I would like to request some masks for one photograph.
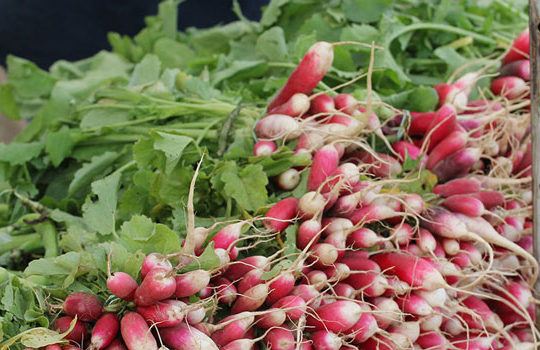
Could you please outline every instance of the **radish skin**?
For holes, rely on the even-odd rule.
[[[103,306],[100,300],[94,295],[89,293],[81,292],[77,292],[69,295],[65,300],[63,304],[63,311],[68,315],[73,317],[77,316],[78,320],[85,321],[95,321],[102,315],[103,311]]]
[[[128,312],[123,317],[121,321],[121,331],[122,337],[126,345],[129,350],[157,350],[158,348],[157,343],[143,317],[137,313],[133,312]],[[161,337],[165,342],[165,338],[161,332]]]
[[[143,261],[141,268],[141,277],[144,279],[148,273],[152,270],[156,268],[161,268],[172,272],[172,265],[168,259],[160,254],[154,253],[146,255]]]
[[[159,268],[155,268],[149,272],[135,292],[134,299],[137,306],[147,306],[168,298],[175,294],[176,286],[175,278],[171,276],[171,272],[165,269]]]
[[[73,328],[65,337],[65,339],[72,341],[76,343],[80,343],[84,340],[86,333],[86,328],[83,322],[77,319]],[[70,316],[62,316],[55,320],[53,328],[60,333],[64,333],[68,331],[72,322],[73,322],[74,318]]]
[[[276,203],[270,208],[266,214],[266,218],[264,222],[265,227],[272,232],[282,232],[290,225],[292,220],[297,216],[298,210],[299,200],[295,198],[291,197],[282,200]]]
[[[295,340],[295,336],[291,330],[282,328],[273,328],[266,334],[265,338],[266,344],[269,349],[276,350],[294,350],[296,344]]]
[[[443,197],[449,197],[455,195],[466,194],[478,192],[481,190],[481,185],[479,181],[473,178],[464,178],[452,180],[446,183],[436,185],[433,189],[433,193]]]
[[[195,328],[191,327],[184,323],[183,323],[178,326],[170,328],[165,328],[160,331],[160,337],[168,348],[172,350],[219,350],[218,346],[212,340],[212,339],[202,332]]]
[[[183,320],[186,312],[185,309],[187,305],[183,302],[179,300],[172,300],[167,300],[148,306],[138,306],[136,310],[148,323],[150,326],[154,325],[159,328],[178,326]]]
[[[135,279],[128,274],[124,272],[115,272],[107,278],[107,287],[111,293],[120,298],[129,301],[133,300],[135,290],[137,289],[138,285]]]
[[[310,102],[309,98],[306,94],[302,93],[297,93],[292,95],[288,101],[283,104],[276,107],[269,111],[269,114],[282,114],[287,115],[293,117],[300,117],[308,111],[310,107]]]
[[[334,173],[338,167],[340,156],[335,146],[331,145],[326,145],[316,151],[313,160],[309,174],[307,187],[309,191],[315,191],[326,181],[328,176]]]
[[[101,350],[108,346],[115,338],[120,328],[120,324],[118,318],[115,314],[110,313],[106,313],[99,318],[95,324],[93,328],[91,338],[90,349]]]
[[[468,140],[468,136],[465,132],[459,131],[454,131],[447,136],[438,143],[431,151],[427,159],[426,166],[427,169],[432,169],[435,165],[448,156],[461,149],[464,148]]]
[[[256,142],[253,149],[253,155],[256,156],[269,156],[277,151],[277,145],[272,141],[265,140],[261,140],[257,142]]]

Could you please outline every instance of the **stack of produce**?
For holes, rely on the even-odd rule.
[[[407,23],[413,18],[440,17],[462,7],[471,12],[458,23],[464,27],[486,9],[447,4],[432,15],[432,5],[395,1],[395,32],[387,27],[390,5],[370,10],[368,19],[347,11],[358,5],[351,0],[322,9],[303,1],[272,1],[260,23],[241,21],[228,26],[177,34],[171,28],[174,0],[161,3],[160,12],[134,40],[111,35],[115,54],[105,52],[79,63],[58,62],[48,74],[25,60],[10,58],[10,82],[0,87],[1,110],[12,115],[33,116],[31,125],[12,145],[1,145],[0,162],[0,253],[0,274],[0,348],[59,349],[239,349],[381,349],[537,349],[539,335],[534,326],[536,302],[531,286],[537,281],[538,265],[532,256],[531,169],[528,32],[521,33],[504,56],[497,76],[498,60],[482,60],[458,70],[449,83],[439,83],[445,72],[405,61],[409,30],[428,29],[415,47],[420,58],[438,37],[432,29],[474,38],[476,45],[463,53],[473,58],[493,51],[488,25],[468,30],[438,23]],[[273,55],[288,49],[282,29],[283,25],[294,52],[307,51],[292,73],[275,64]],[[462,58],[455,49],[469,44],[449,36],[431,65]],[[322,41],[328,33],[305,34],[306,26],[329,21],[341,36]],[[299,29],[293,16],[301,9],[317,13]],[[489,9],[503,23],[509,7],[498,3]],[[241,53],[269,51],[252,62],[235,60]],[[427,81],[424,73],[437,77],[433,87],[415,85]],[[244,38],[224,49],[216,38],[232,40]],[[364,44],[355,41],[364,35],[372,39]],[[400,55],[391,43],[399,37]],[[217,47],[199,46],[203,38]]]

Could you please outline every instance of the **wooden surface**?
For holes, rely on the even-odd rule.
[[[533,225],[534,243],[534,253],[537,261],[540,255],[540,200],[540,185],[538,180],[540,175],[540,125],[539,121],[540,113],[540,60],[539,56],[540,18],[540,0],[530,0],[530,26],[529,24],[531,38],[530,42],[531,78],[531,113],[533,152],[533,197],[534,201],[533,210],[534,227]],[[537,291],[539,290],[537,281]]]

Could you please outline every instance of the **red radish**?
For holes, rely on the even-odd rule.
[[[148,306],[138,306],[136,310],[148,323],[150,325],[154,325],[159,328],[177,326],[182,322],[186,313],[186,304],[180,300],[167,300]]]
[[[424,211],[425,207],[425,203],[423,199],[419,194],[413,194],[415,193],[411,194],[408,194],[404,195],[402,199],[404,203],[403,204],[403,209],[405,212],[414,214],[418,215],[422,213]]]
[[[262,269],[257,268],[250,271],[242,278],[240,280],[237,284],[237,289],[240,294],[244,293],[245,292],[249,289],[255,286],[264,282],[262,278],[262,276],[264,272]]]
[[[160,268],[155,268],[149,272],[135,292],[134,299],[135,303],[139,306],[147,306],[168,298],[175,294],[176,286],[175,278],[171,275],[171,271]]]
[[[419,229],[417,245],[423,252],[428,253],[434,252],[436,248],[437,244],[437,242],[434,236],[427,230],[423,228]]]
[[[334,102],[336,110],[340,111],[347,114],[352,115],[354,111],[358,108],[359,104],[358,100],[353,96],[350,94],[341,93],[343,94],[339,94],[334,97]]]
[[[392,340],[386,337],[384,337],[376,335],[376,336],[370,338],[365,342],[362,345],[362,350],[398,350],[399,348],[394,344]]]
[[[250,328],[254,322],[254,316],[247,312],[243,312],[236,315],[232,315],[225,318],[219,323],[216,325],[221,328],[212,333],[212,339],[218,346],[222,346],[235,340],[242,338]]]
[[[191,325],[199,324],[200,323],[205,319],[206,315],[206,311],[204,307],[202,306],[201,306],[196,308],[189,311],[186,317],[186,322]]]
[[[87,331],[85,326],[83,322],[78,319],[75,324],[72,330],[65,337],[65,339],[78,343],[81,343],[84,339]],[[70,326],[74,319],[73,317],[69,316],[63,316],[55,320],[54,325],[54,329],[60,333],[64,333],[69,330]]]
[[[373,335],[379,331],[379,329],[376,318],[370,313],[371,309],[367,306],[364,307],[368,308],[361,315],[358,321],[350,328],[345,332],[353,337],[353,341],[357,344],[362,343],[373,336]]]
[[[322,231],[321,223],[317,220],[311,219],[312,220],[307,220],[303,222],[299,227],[296,240],[297,246],[300,249],[305,249],[309,244],[313,245],[316,242]]]
[[[461,131],[454,131],[447,136],[438,143],[431,151],[427,159],[426,165],[427,169],[432,169],[435,165],[448,156],[461,149],[465,147],[468,137],[466,133]]]
[[[485,207],[487,209],[491,209],[495,207],[503,205],[505,199],[503,194],[497,191],[479,191],[481,192],[477,192],[469,194],[469,196],[471,196],[481,201]]]
[[[285,85],[276,97],[274,97],[268,106],[268,110],[271,110],[277,106],[281,105],[291,98],[296,93],[310,94],[313,90],[323,78],[332,65],[334,55],[331,43],[321,41],[316,43],[310,48],[294,71],[290,75]]]
[[[323,211],[325,207],[326,203],[325,197],[321,194],[315,191],[311,191],[304,194],[300,199],[298,203],[298,209],[299,213],[302,218],[308,219],[312,218]]]
[[[225,274],[228,279],[232,281],[238,280],[242,277],[248,272],[256,268],[259,268],[265,271],[269,269],[269,260],[267,257],[259,255],[254,255],[235,262],[231,263]]]
[[[359,170],[357,165],[352,163],[347,162],[339,165],[335,172],[331,175],[344,180],[344,185],[347,186],[352,187],[358,184],[360,175]]]
[[[336,295],[342,297],[351,299],[354,298],[354,297],[356,293],[356,289],[350,285],[346,283],[341,282],[333,286],[333,290]]]
[[[297,187],[300,181],[300,173],[297,169],[292,168],[285,171],[279,175],[277,177],[277,184],[280,189],[288,191],[292,190]]]
[[[266,304],[273,304],[282,298],[288,295],[293,290],[295,283],[296,278],[292,273],[288,272],[282,272],[279,276],[272,281],[269,286],[270,291],[266,299]]]
[[[80,350],[81,348],[75,345],[69,344],[68,345],[64,345],[62,349],[63,350]]]
[[[107,287],[111,293],[120,298],[129,301],[133,299],[134,293],[138,286],[138,284],[135,279],[128,274],[124,272],[116,272],[108,277],[107,282]]]
[[[384,270],[386,274],[395,275],[401,280],[407,283],[413,287],[419,287],[428,290],[432,290],[447,286],[442,276],[428,260],[407,254],[398,252],[388,252],[386,253],[380,253],[373,256],[370,258],[374,261]]]
[[[253,350],[255,341],[251,339],[239,339],[229,343],[221,348],[223,350]]]
[[[225,267],[229,265],[231,259],[230,254],[227,250],[220,248],[218,248],[214,251],[220,262],[220,265],[218,266]]]
[[[483,203],[478,199],[470,195],[454,195],[447,198],[440,204],[453,212],[461,213],[466,215],[475,217],[477,216],[481,216],[485,213],[486,209]]]
[[[307,187],[309,191],[315,191],[326,181],[328,177],[335,172],[339,164],[340,156],[335,146],[331,145],[326,145],[316,151],[314,156],[309,175]]]
[[[414,235],[414,228],[410,225],[406,223],[402,223],[393,227],[390,231],[391,236],[393,237],[395,242],[400,245],[405,245],[409,243]]]
[[[491,91],[496,95],[502,96],[509,99],[515,99],[523,97],[529,89],[526,82],[522,78],[516,77],[507,76],[505,77],[501,77],[494,79],[491,83]]]
[[[186,324],[183,323],[178,326],[170,328],[165,328],[160,330],[160,337],[165,345],[174,350],[191,350],[195,349],[214,350],[219,350],[218,346],[212,340],[212,339],[202,332],[197,329]]]
[[[324,143],[325,139],[324,135],[321,134],[317,128],[317,131],[311,132],[305,132],[301,134],[297,141],[297,144],[295,148],[295,152],[306,152],[311,155],[312,151],[321,148]]]
[[[323,271],[326,275],[330,281],[334,282],[337,281],[341,281],[345,279],[349,276],[351,272],[349,266],[343,263],[336,263],[334,265],[324,269]]]
[[[467,310],[459,313],[462,320],[467,324],[469,328],[481,330],[485,329],[496,332],[502,330],[504,326],[498,315],[492,311],[486,303],[480,299],[474,296],[469,296],[462,301],[464,306]]]
[[[398,160],[387,154],[381,153],[377,153],[376,157],[371,154],[366,152],[360,155],[360,159],[363,163],[371,165],[367,170],[367,171],[374,176],[384,178],[390,178],[394,177],[402,171],[401,163]]]
[[[354,227],[354,226],[350,220],[344,218],[334,217],[326,217],[322,219],[322,224],[324,227],[324,233],[326,234],[339,233],[343,233],[348,231]]]
[[[503,63],[505,64],[516,61],[522,59],[529,59],[529,51],[530,41],[529,28],[520,33],[519,35],[513,42],[509,51],[503,59]]]
[[[370,248],[381,242],[382,238],[378,236],[375,232],[367,228],[361,228],[354,231],[347,236],[347,244],[355,248],[359,249],[366,248]]]
[[[192,296],[199,292],[209,284],[211,276],[209,272],[205,270],[199,269],[175,276],[175,280],[176,286],[174,295],[179,298]]]
[[[429,332],[425,333],[421,333],[416,342],[422,349],[437,350],[448,350],[449,346],[448,340],[439,332]]]
[[[442,245],[444,250],[447,255],[452,256],[453,256],[459,253],[460,249],[460,244],[457,240],[446,238],[442,240]]]
[[[109,346],[104,349],[106,350],[127,350],[127,349],[121,339],[116,338],[118,339],[113,340],[113,341]]]
[[[290,97],[287,102],[277,106],[271,110],[269,110],[269,114],[282,114],[287,115],[293,117],[300,117],[308,111],[310,107],[310,102],[309,98],[306,94],[302,93],[296,93]]]
[[[464,335],[456,337],[451,340],[451,344],[458,349],[463,350],[490,350],[494,348],[491,345],[493,341],[493,336],[478,336],[474,337],[469,334],[464,334]]]
[[[311,286],[305,285],[298,285],[295,289],[291,295],[282,298],[272,305],[272,308],[278,308],[283,309],[286,313],[288,318],[293,321],[297,321],[301,316],[305,314],[307,306],[305,302],[309,302],[320,294]],[[293,295],[296,293],[298,295]]]
[[[271,140],[279,139],[281,138],[287,140],[297,138],[301,133],[301,128],[299,122],[292,117],[282,114],[271,114],[259,120],[255,126],[255,132],[257,136],[262,139]]]
[[[322,266],[327,266],[333,264],[337,259],[339,254],[337,249],[333,245],[326,243],[318,243],[313,245],[310,252],[313,259],[317,265]]]
[[[274,327],[278,327],[282,325],[286,321],[287,317],[286,313],[283,309],[277,308],[268,309],[268,313],[263,314],[257,317],[256,325],[260,328],[267,329]]]
[[[324,94],[318,94],[312,98],[309,112],[313,115],[320,114],[328,114],[335,111],[335,107],[334,100],[330,95]]]
[[[68,315],[73,317],[77,316],[78,320],[85,321],[95,321],[102,315],[103,311],[103,306],[101,302],[98,297],[92,294],[83,292],[77,292],[69,295],[65,300],[63,304],[63,311]]]
[[[481,186],[480,182],[476,179],[472,178],[463,178],[459,179],[455,179],[443,184],[436,185],[433,189],[433,193],[434,193],[443,197],[449,197],[454,195],[474,193],[481,190]]]
[[[157,343],[143,317],[137,313],[133,312],[128,312],[123,317],[121,321],[121,331],[122,337],[126,345],[129,350],[157,350],[158,348]],[[166,340],[162,332],[160,335],[163,340]]]
[[[314,332],[311,336],[314,350],[340,350],[343,343],[340,337],[334,333],[326,330],[321,330]]]
[[[267,229],[273,232],[281,232],[287,228],[291,223],[292,220],[297,216],[299,200],[293,197],[289,197],[281,200],[273,205],[266,214],[266,219],[264,220],[264,224]]]
[[[239,313],[245,311],[253,311],[257,309],[264,303],[269,292],[269,287],[265,284],[259,284],[247,290],[244,294],[239,296],[233,305],[231,309],[231,313]]]
[[[369,204],[362,207],[347,215],[348,217],[354,225],[361,223],[367,224],[372,222],[385,220],[397,216],[398,213],[388,206],[384,204],[374,204]]]
[[[218,301],[227,305],[230,305],[236,300],[238,291],[233,283],[224,277],[220,277],[215,280],[214,284],[216,289],[216,293],[218,297]]]
[[[227,250],[231,249],[232,247],[239,238],[241,234],[242,228],[246,222],[239,222],[237,223],[229,224],[221,229],[212,237],[211,241],[214,242],[214,246],[216,249],[219,248]]]
[[[421,154],[421,150],[417,146],[412,143],[405,141],[401,141],[393,142],[392,147],[400,156],[400,160],[403,161],[408,158],[411,159],[415,160],[419,158]]]
[[[93,328],[91,338],[90,349],[95,349],[99,350],[103,349],[113,342],[120,328],[120,324],[118,318],[115,314],[110,313],[106,313],[98,319]]]
[[[422,136],[428,132],[430,124],[435,117],[437,112],[411,112],[411,120],[408,128],[407,133],[412,136]]]
[[[398,304],[403,312],[416,316],[426,316],[430,315],[433,311],[432,307],[427,302],[427,301],[418,295],[414,294],[409,294],[411,295],[404,296],[397,299]]]
[[[467,107],[468,101],[468,97],[474,85],[478,78],[478,73],[467,73],[462,77],[452,84],[448,84],[444,83],[435,85],[434,88],[437,92],[439,96],[439,107],[447,103],[453,105],[461,110]]]
[[[371,271],[354,271],[354,269],[351,269],[352,271],[350,276],[344,281],[356,289],[361,290],[364,295],[370,297],[376,297],[381,296],[385,292],[388,287],[388,282],[384,276],[377,272]]]
[[[141,276],[143,280],[149,271],[156,268],[160,268],[171,271],[172,269],[172,265],[168,259],[160,254],[156,253],[151,253],[144,258],[141,268]]]
[[[257,142],[256,142],[253,149],[253,154],[256,156],[269,156],[275,152],[277,151],[277,146],[274,141],[262,140]]]
[[[441,182],[445,182],[454,178],[462,176],[468,173],[474,164],[480,159],[481,153],[480,149],[472,147],[467,147],[456,152],[437,164],[432,170]]]
[[[417,321],[407,321],[409,322],[404,322],[398,325],[394,325],[389,328],[389,337],[395,345],[399,348],[406,348],[415,343],[416,339],[419,337],[420,331],[420,323]]]
[[[401,321],[403,315],[398,305],[392,298],[378,297],[373,300],[374,307],[374,311],[373,315],[377,321],[378,326],[382,329],[386,329],[393,323]]]
[[[50,345],[49,345],[45,347],[44,346],[44,350],[62,350],[62,347],[60,345],[56,344],[52,344]],[[27,347],[26,350],[28,349]]]
[[[346,331],[358,322],[362,313],[362,309],[356,302],[343,300],[341,300],[321,306],[315,310],[314,315],[308,315],[306,323],[308,327],[312,327],[312,329],[319,330],[326,329],[337,333]]]
[[[530,81],[530,64],[529,60],[524,59],[518,60],[507,64],[502,67],[500,71],[501,76],[515,76],[520,78],[526,81]]]
[[[440,314],[433,314],[431,315],[426,317],[421,320],[420,327],[421,331],[425,332],[434,331],[439,331],[443,321],[443,316]],[[436,311],[440,313],[440,310]]]
[[[428,128],[427,134],[424,140],[424,144],[428,145],[428,150],[429,152],[434,149],[434,147],[450,133],[456,129],[457,122],[456,119],[456,111],[454,107],[450,104],[446,104],[442,106],[437,111]]]
[[[266,334],[265,338],[266,344],[269,349],[276,350],[293,350],[296,348],[295,335],[291,330],[282,328],[273,328]]]

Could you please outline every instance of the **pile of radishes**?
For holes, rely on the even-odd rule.
[[[71,345],[50,345],[45,349],[126,349],[133,350],[172,349],[282,350],[399,349],[457,349],[484,350],[537,349],[538,335],[534,327],[536,302],[531,289],[538,276],[538,265],[531,253],[531,145],[529,132],[528,69],[528,32],[520,35],[502,62],[501,76],[491,81],[492,96],[469,102],[469,97],[482,73],[469,73],[450,84],[436,86],[441,102],[438,111],[425,113],[399,113],[382,124],[373,110],[374,101],[360,102],[350,94],[312,93],[333,63],[333,45],[322,41],[312,46],[256,126],[255,156],[270,156],[284,143],[312,156],[312,165],[302,169],[290,169],[275,179],[281,190],[291,190],[298,186],[302,172],[307,172],[307,192],[299,198],[284,198],[272,206],[263,218],[224,224],[208,239],[211,229],[201,227],[190,229],[181,254],[169,257],[153,254],[147,255],[140,270],[140,282],[124,272],[111,273],[107,281],[109,297],[105,306],[96,296],[86,293],[73,293],[63,303],[63,316],[56,318],[55,328],[63,332],[75,325],[66,338]],[[291,226],[296,230],[296,253],[284,249],[271,256],[253,255],[241,242],[280,237]],[[401,165],[412,160],[418,161],[416,172],[426,168],[438,177],[431,194],[405,193],[400,185],[417,180]],[[219,258],[220,266],[211,271],[199,270],[181,272],[187,263],[193,263],[209,246]],[[388,151],[374,151],[364,136],[370,132],[380,138]]]

